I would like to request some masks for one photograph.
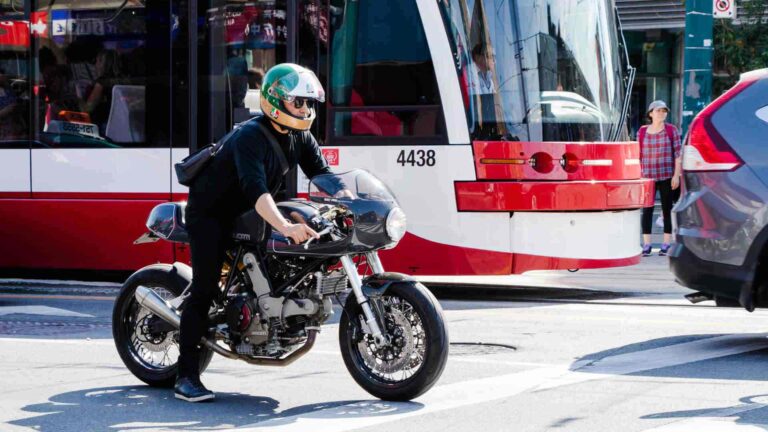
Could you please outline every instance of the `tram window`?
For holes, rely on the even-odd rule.
[[[605,1],[547,0],[507,1],[482,0],[443,0],[439,2],[467,106],[467,117],[472,139],[487,140],[568,141],[590,141],[607,139],[619,116],[622,99],[613,12]]]
[[[439,104],[439,95],[430,53],[415,1],[380,1],[376,0],[346,1],[332,1],[335,7],[331,7],[331,35],[332,39],[331,90],[332,101],[335,106],[354,106],[356,94],[362,106],[413,105],[428,105]]]
[[[7,19],[8,18],[20,18],[24,16],[25,10],[25,6],[26,0],[0,0],[0,17]]]
[[[358,136],[391,137],[396,136],[424,136],[441,138],[444,134],[444,123],[432,60],[416,3],[412,0],[395,2],[371,0],[351,1],[333,1],[330,13],[331,41],[331,98],[333,107],[345,107],[344,111],[332,110],[330,122],[332,130],[331,137]]]
[[[39,75],[35,117],[38,141],[44,146],[74,148],[165,147],[169,145],[168,134],[170,118],[169,85],[169,73],[170,53],[167,45],[169,30],[166,15],[154,10],[148,12],[143,3],[127,3],[120,0],[108,0],[100,3],[57,2],[49,11],[50,30],[37,38],[36,67]],[[161,21],[148,23],[151,18]],[[157,78],[147,79],[148,73]]]
[[[16,21],[10,20],[0,22],[0,148],[28,148],[28,115],[30,103],[30,97],[28,73],[28,66],[29,25],[24,21]],[[17,17],[16,10],[23,10],[23,3],[19,2],[7,3],[1,3],[0,16],[4,18]]]
[[[418,137],[432,137],[443,134],[441,111],[439,105],[426,109],[406,109],[390,110],[386,109],[372,110],[355,110],[351,112],[334,112],[334,137],[348,136],[393,137],[401,136]]]

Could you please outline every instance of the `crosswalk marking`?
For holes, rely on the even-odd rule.
[[[341,432],[359,429],[412,417],[508,398],[529,390],[548,389],[595,380],[733,355],[768,348],[768,340],[763,332],[750,334],[728,335],[614,356],[608,357],[596,362],[583,362],[572,365],[539,368],[511,374],[454,383],[435,387],[413,403],[397,403],[380,401],[360,402],[304,414],[276,418],[238,428],[238,430],[283,432]]]

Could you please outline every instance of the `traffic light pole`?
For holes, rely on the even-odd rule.
[[[686,0],[686,20],[684,54],[683,101],[682,130],[683,134],[687,133],[688,128],[695,115],[699,112],[711,101],[712,95],[713,36],[713,0]]]

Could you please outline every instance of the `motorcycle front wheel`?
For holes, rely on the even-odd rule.
[[[147,309],[138,304],[134,296],[136,290],[140,285],[151,289],[165,300],[171,300],[181,295],[188,281],[180,279],[171,265],[163,264],[156,264],[144,268],[131,275],[123,285],[117,298],[113,311],[112,324],[113,336],[118,353],[126,366],[137,378],[151,386],[173,388],[177,374],[179,349],[178,330],[155,333],[148,331],[150,321],[157,318]],[[210,349],[203,347],[200,357],[200,372],[202,373],[211,361],[213,353]]]
[[[381,348],[377,347],[372,336],[367,330],[362,309],[353,293],[348,296],[340,322],[339,339],[343,359],[348,370],[356,382],[371,395],[384,400],[407,401],[416,398],[431,388],[441,376],[447,361],[449,341],[441,307],[430,291],[421,284],[395,284],[379,300],[378,309],[385,314],[380,321],[384,323],[383,333],[391,339],[389,345]]]

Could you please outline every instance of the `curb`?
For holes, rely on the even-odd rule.
[[[92,282],[48,280],[0,279],[0,293],[13,294],[48,294],[82,296],[117,296],[120,289],[120,284],[107,282]]]

